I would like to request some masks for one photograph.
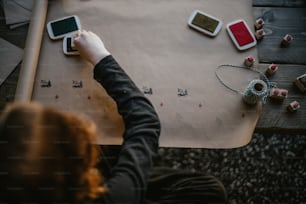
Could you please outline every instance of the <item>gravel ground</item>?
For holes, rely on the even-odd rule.
[[[203,172],[213,175],[222,181],[228,193],[229,203],[234,204],[238,203],[245,204],[269,203],[286,204],[292,203],[297,204],[306,203],[306,135],[261,134],[255,133],[251,141],[248,145],[241,148],[231,149],[206,149],[172,148],[160,148],[159,152],[160,156],[156,166],[164,166],[176,169],[184,169]]]

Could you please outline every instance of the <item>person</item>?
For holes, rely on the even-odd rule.
[[[86,118],[35,103],[15,103],[8,106],[0,116],[0,203],[106,203],[130,204],[159,203],[180,203],[179,199],[185,203],[193,203],[170,192],[182,190],[191,202],[189,195],[194,195],[193,190],[197,191],[198,183],[209,188],[198,188],[204,196],[196,198],[197,202],[205,203],[205,196],[209,202],[223,202],[226,196],[224,188],[221,183],[212,177],[206,178],[197,175],[191,176],[185,173],[177,173],[170,170],[153,170],[154,161],[158,153],[160,131],[161,127],[159,118],[151,102],[146,98],[105,47],[103,42],[95,33],[83,30],[78,32],[74,38],[74,43],[83,58],[88,61],[94,66],[93,75],[95,80],[100,83],[117,104],[118,112],[122,116],[125,127],[123,135],[123,142],[116,163],[112,168],[109,177],[105,178],[97,168],[100,156],[99,148],[94,143],[96,131],[95,124]],[[189,189],[184,180],[194,187]],[[202,189],[208,193],[202,193]]]

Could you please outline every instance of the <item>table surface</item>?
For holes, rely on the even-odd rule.
[[[127,48],[144,45],[142,35],[147,34],[143,29],[141,35],[130,36],[133,30],[148,25],[143,17],[148,14],[149,10],[153,13],[154,9],[160,11],[162,6],[140,12],[135,12],[123,2],[116,2],[117,6],[121,7],[121,13],[110,9],[105,9],[103,19],[117,18],[115,25],[109,26],[102,25],[98,28],[88,25],[91,19],[86,17],[90,12],[99,8],[84,7],[84,9],[90,8],[87,13],[75,6],[63,9],[57,7],[56,3],[49,5],[48,19],[52,19],[59,15],[63,16],[72,13],[80,16],[85,29],[90,29],[102,35],[107,46],[119,62],[123,66],[139,87],[145,91],[146,88],[153,88],[153,95],[146,95],[153,103],[160,115],[163,127],[161,140],[162,146],[224,148],[241,146],[247,144],[251,137],[259,115],[260,107],[249,107],[245,105],[217,81],[214,75],[214,70],[217,65],[225,62],[223,58],[224,51],[230,56],[225,58],[227,63],[241,65],[244,57],[251,54],[256,56],[256,49],[251,49],[245,52],[238,52],[231,43],[224,29],[216,38],[209,38],[191,30],[186,26],[186,22],[192,10],[196,8],[216,15],[220,9],[213,0],[205,3],[201,2],[195,6],[181,2],[183,8],[180,12],[179,21],[173,21],[172,17],[168,23],[174,24],[174,30],[170,32],[158,32],[153,29],[157,29],[165,31],[167,27],[161,22],[158,28],[156,23],[149,32],[153,32],[153,36],[162,34],[165,39],[161,41],[156,37],[152,39],[156,41],[147,47],[137,47],[143,52],[129,53]],[[61,93],[65,86],[70,88],[72,79],[80,79],[91,88],[73,89],[68,94],[71,103],[83,97],[87,103],[95,103],[92,107],[96,109],[95,105],[105,105],[105,100],[112,107],[108,110],[114,110],[113,102],[104,94],[98,96],[97,100],[93,94],[101,88],[92,82],[90,73],[84,78],[75,76],[65,81],[59,76],[59,81],[52,79],[55,84],[60,83],[61,87],[54,91],[54,86],[50,89],[42,89],[39,83],[40,79],[50,79],[50,72],[43,72],[47,75],[41,75],[38,68],[38,76],[34,94],[42,90],[43,101],[51,99],[51,103],[56,103],[61,108],[68,108],[62,102],[69,99],[57,100],[64,98]],[[169,41],[175,43],[170,39],[174,37],[177,43],[183,43],[183,36],[192,44],[184,44],[185,53],[179,51],[175,57],[183,58],[177,62],[189,60],[186,56],[185,52],[194,54],[192,50],[196,48],[197,52],[206,53],[198,63],[169,64],[165,67],[161,66],[154,49],[163,48],[163,54],[170,58],[174,56],[164,43]],[[225,12],[221,17],[225,24],[230,21],[243,17],[251,25],[254,19],[249,15],[252,11],[251,3],[236,1],[230,5],[223,3],[224,7],[232,6],[237,8],[243,5],[247,9],[237,14]],[[42,48],[42,53],[46,52],[43,47],[51,48],[58,58],[78,66],[89,66],[85,63],[76,58],[64,57],[61,52],[60,43],[50,41],[45,32]],[[234,70],[226,70],[222,76],[229,79],[235,79],[235,75],[242,74],[247,80],[231,84],[241,90],[254,75],[247,73],[238,73]],[[266,110],[269,106],[265,105],[257,127],[264,131],[275,127],[273,121],[264,119],[266,115],[271,115]],[[223,100],[228,99],[232,102],[218,112],[214,107],[214,102]],[[7,33],[15,31],[19,35],[25,34],[24,30],[2,32],[6,29],[1,24],[1,37],[10,38],[10,42],[15,40]],[[116,26],[126,24],[131,28],[125,31],[125,41],[120,40],[120,29],[116,31]],[[187,97],[178,97],[178,88],[189,91]],[[138,57],[144,59],[145,64],[138,64],[132,60]],[[212,85],[219,90],[215,94],[209,90],[204,90]],[[16,80],[18,70],[10,76],[8,80]],[[202,86],[195,87],[191,82],[200,80]],[[146,70],[147,74],[143,73],[139,74],[139,68],[143,69],[147,66],[150,68]],[[176,35],[178,28],[184,32],[184,36]],[[113,141],[106,142],[105,136],[102,136],[102,144],[113,143]],[[188,71],[181,72],[180,67],[188,67]],[[107,109],[103,109],[103,117],[109,114]],[[230,117],[234,118],[234,123],[227,123]],[[116,144],[120,143],[120,137],[115,136],[116,140]],[[132,1],[134,6],[140,6],[137,1]],[[111,3],[107,2],[105,8],[112,7]],[[117,116],[113,114],[114,120],[121,120]],[[289,117],[291,118],[301,117],[296,114]],[[298,128],[295,126],[289,126],[290,130]],[[164,71],[154,73],[157,68]],[[72,1],[66,1],[65,6],[69,5]],[[55,100],[55,94],[59,94],[59,98]],[[172,66],[179,70],[175,70],[168,68]],[[61,69],[59,73],[69,72]],[[57,8],[56,12],[52,11],[52,7]],[[160,12],[161,18],[166,14]],[[156,22],[161,19],[150,19]],[[206,98],[211,95],[212,101]],[[212,47],[220,46],[220,50]],[[206,52],[209,46],[211,52]],[[45,59],[44,53],[40,59]],[[93,109],[87,110],[87,112],[93,112]],[[7,85],[0,86],[0,90]],[[92,93],[92,86],[96,88]],[[95,101],[104,101],[102,104]],[[21,48],[24,44],[19,42]],[[137,20],[135,25],[132,20]],[[191,77],[186,78],[191,72]],[[174,93],[170,98],[169,93]],[[89,94],[92,98],[88,101]],[[277,108],[272,111],[277,113]],[[115,32],[117,36],[112,38]],[[283,118],[285,114],[278,116]],[[184,25],[180,28],[183,21]],[[8,94],[1,92],[2,95]]]

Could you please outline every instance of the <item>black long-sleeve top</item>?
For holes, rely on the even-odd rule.
[[[102,203],[134,204],[144,203],[145,192],[149,173],[153,165],[154,156],[156,157],[159,144],[158,141],[160,133],[160,124],[158,116],[150,102],[137,87],[111,55],[109,55],[101,60],[94,68],[94,78],[104,87],[107,92],[115,101],[117,105],[119,114],[123,117],[125,128],[123,139],[124,139],[117,163],[111,171],[111,177],[106,180],[105,184],[110,191],[98,200]]]

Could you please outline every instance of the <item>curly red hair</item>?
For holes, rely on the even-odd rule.
[[[36,103],[28,103],[24,104],[13,104],[6,108],[0,118],[0,202],[16,203],[27,202],[52,203],[57,202],[84,203],[97,198],[108,190],[103,186],[103,178],[96,167],[101,155],[98,146],[94,145],[95,129],[94,123],[73,114],[59,111],[49,107],[45,107]]]

